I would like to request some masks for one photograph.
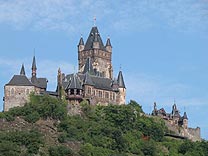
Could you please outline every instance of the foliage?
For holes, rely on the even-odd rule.
[[[21,107],[12,108],[7,112],[0,113],[0,118],[4,118],[8,121],[14,121],[16,116],[20,116],[28,122],[34,123],[40,119],[49,119],[59,120],[59,124],[55,125],[58,129],[58,143],[45,145],[46,138],[41,135],[39,131],[35,130],[27,131],[7,131],[9,132],[0,131],[0,156],[7,155],[11,156],[22,155],[39,155],[62,156],[68,155],[85,156],[132,156],[137,155],[144,156],[204,156],[208,155],[208,141],[194,142],[171,139],[163,135],[168,131],[162,119],[150,117],[144,114],[141,106],[135,101],[131,100],[129,104],[125,105],[94,106],[90,105],[86,100],[81,103],[82,114],[75,116],[67,116],[66,102],[60,99],[53,98],[47,95],[39,96],[32,94],[30,98],[30,102]],[[69,143],[77,143],[81,144],[78,151],[69,148]]]
[[[15,116],[23,116],[25,120],[31,123],[35,123],[36,121],[40,119],[40,117],[45,119],[48,118],[57,119],[61,120],[65,118],[67,113],[66,110],[66,103],[62,100],[48,96],[49,95],[41,95],[43,96],[31,94],[30,97],[30,102],[25,104],[23,107],[15,107],[10,109],[9,111],[2,114],[0,114],[0,118],[6,118],[7,121],[13,121]]]
[[[49,150],[49,156],[71,156],[73,154],[72,150],[68,148],[65,146],[52,146],[54,147],[50,147]]]
[[[26,149],[25,153],[27,153],[27,155],[32,154],[37,154],[40,147],[43,143],[43,139],[41,134],[36,130],[32,130],[30,131],[20,131],[4,132],[0,132],[0,155],[19,155],[19,153],[23,153],[22,147],[24,146]]]
[[[141,108],[141,106],[134,101],[129,101],[131,102],[127,105],[92,106],[85,102],[81,103],[83,115],[81,116],[70,116],[60,122],[58,129],[62,133],[59,137],[59,141],[62,142],[73,141],[77,140],[83,142],[83,145],[79,153],[81,155],[120,155],[124,155],[135,154],[142,155],[144,154],[155,155],[156,151],[156,146],[155,141],[163,141],[164,132],[165,128],[163,123],[161,122],[156,123],[152,118],[145,117]],[[142,136],[147,136],[149,140],[144,141]]]

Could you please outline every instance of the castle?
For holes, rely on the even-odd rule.
[[[152,116],[157,116],[163,119],[164,119],[165,123],[169,130],[170,130],[177,134],[176,135],[184,137],[189,139],[193,141],[199,141],[201,140],[200,129],[199,127],[195,128],[189,128],[188,125],[188,118],[186,112],[184,112],[183,116],[180,115],[180,111],[178,110],[176,105],[174,101],[174,106],[173,104],[171,113],[167,113],[164,108],[157,109],[157,105],[155,101],[154,105],[154,108],[152,112]]]
[[[120,105],[125,104],[126,93],[126,89],[123,76],[122,71],[119,71],[117,78],[113,78],[112,53],[112,46],[109,37],[107,40],[105,45],[104,45],[101,37],[97,27],[93,26],[91,30],[88,38],[85,45],[83,39],[81,36],[78,46],[78,66],[79,70],[78,73],[68,74],[66,75],[60,71],[62,70],[58,68],[57,83],[57,87],[56,91],[47,91],[47,82],[48,82],[46,78],[37,78],[37,71],[35,55],[33,58],[32,67],[32,77],[26,77],[24,65],[22,65],[21,70],[19,75],[14,75],[10,81],[4,87],[4,111],[7,111],[11,108],[19,106],[23,106],[29,99],[29,94],[33,92],[33,93],[38,94],[47,94],[59,98],[65,98],[69,104],[78,105],[82,100],[87,100],[89,104],[93,105],[98,104],[108,105],[109,104],[118,104]]]

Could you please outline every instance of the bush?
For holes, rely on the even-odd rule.
[[[72,156],[73,154],[73,152],[71,151],[72,150],[64,146],[53,146],[49,148],[49,156]]]

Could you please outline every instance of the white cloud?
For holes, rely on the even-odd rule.
[[[171,1],[163,0],[137,0],[125,1],[119,0],[115,2],[103,0],[96,1],[90,0],[41,0],[43,1],[35,0],[16,0],[10,1],[0,1],[0,23],[6,23],[17,29],[23,29],[56,30],[72,32],[81,30],[80,27],[92,25],[92,20],[93,16],[97,16],[98,21],[102,21],[103,25],[111,29],[119,31],[140,31],[154,27],[171,27],[183,31],[207,31],[208,21],[208,1],[202,1],[178,0]]]
[[[154,101],[158,103],[158,107],[164,107],[168,109],[171,109],[171,107],[175,100],[178,106],[182,109],[185,107],[187,109],[191,109],[191,107],[195,107],[195,108],[199,107],[204,106],[207,104],[208,99],[208,95],[204,95],[198,96],[194,92],[195,90],[193,86],[189,86],[185,84],[178,82],[174,82],[176,81],[156,75],[154,75],[125,73],[125,80],[128,92],[127,93],[127,100],[128,100],[132,99],[137,101],[144,107],[145,111],[150,112],[152,109]],[[192,96],[196,95],[196,97]]]

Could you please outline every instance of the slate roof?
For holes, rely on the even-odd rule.
[[[82,87],[80,81],[78,79],[77,75],[73,74],[72,78],[71,76],[71,81],[68,86],[67,89],[82,89]]]
[[[87,85],[91,85],[92,83],[94,87],[98,89],[107,90],[111,91],[115,89],[112,88],[112,80],[108,78],[100,77],[92,75],[85,73],[87,74],[79,74],[81,73],[77,74],[79,84],[82,86],[82,84]],[[73,79],[72,76],[73,78],[73,74],[70,74],[66,76],[66,77],[68,85],[70,85]],[[63,81],[63,86],[66,90],[66,81],[64,83]],[[85,83],[86,77],[87,75],[88,80],[87,80],[89,84]]]
[[[33,56],[32,69],[36,70],[37,69],[36,65],[36,61],[35,56]]]
[[[84,84],[94,86],[94,84],[88,72],[86,72],[85,75],[84,80]]]
[[[47,79],[45,78],[36,78],[34,75],[31,79],[31,81],[34,85],[34,86],[45,89],[47,88]]]
[[[25,75],[14,75],[7,85],[24,86],[34,86]]]
[[[84,45],[84,42],[82,37],[81,36],[79,43],[79,45]]]
[[[186,112],[184,112],[183,119],[188,119]]]
[[[119,87],[124,88],[125,88],[125,85],[122,73],[123,72],[119,71],[117,82],[118,80],[118,83]]]
[[[106,44],[106,46],[111,46],[110,38],[108,38]]]
[[[93,48],[93,42],[99,42],[99,45],[100,49],[105,50],[106,52],[106,50],[103,43],[97,27],[95,26],[93,27],[92,28],[89,35],[86,43],[85,46],[84,50],[89,50]]]
[[[25,75],[25,71],[24,64],[22,64],[21,71],[20,70],[20,75]]]
[[[87,73],[87,72],[91,75],[95,75],[95,72],[92,65],[91,59],[92,58],[88,57],[85,64],[83,72],[83,74]]]

